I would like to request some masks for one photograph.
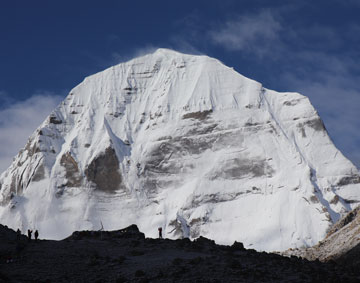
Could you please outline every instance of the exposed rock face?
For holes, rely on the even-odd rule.
[[[338,181],[337,185],[342,186],[352,184],[359,184],[360,182],[360,176],[356,174],[352,175],[354,176],[346,176],[342,178]]]
[[[211,108],[210,110],[194,112],[183,115],[183,119],[197,119],[201,121],[202,121],[208,118],[208,114],[209,116],[212,112]]]
[[[157,227],[163,227],[164,234],[172,238],[205,236],[225,245],[239,240],[247,247],[270,251],[313,245],[325,236],[329,227],[360,202],[360,178],[358,170],[333,145],[319,116],[307,98],[297,93],[279,93],[265,88],[259,83],[244,77],[213,58],[181,54],[170,50],[159,49],[154,53],[118,65],[87,78],[73,90],[34,133],[25,147],[14,159],[13,164],[0,177],[0,222],[15,228],[19,227],[28,228],[38,227],[46,237],[58,239],[68,236],[76,229],[100,229],[102,222],[110,230],[136,223],[147,236],[157,237]]]
[[[82,177],[79,171],[78,165],[76,161],[74,159],[68,151],[67,153],[62,156],[60,162],[60,164],[64,167],[66,171],[66,175],[65,176],[67,180],[66,186],[71,187],[78,187],[81,185]]]
[[[105,151],[105,153],[96,157],[89,165],[85,170],[85,174],[89,181],[95,183],[97,188],[104,191],[109,192],[113,192],[119,189],[123,186],[122,182],[122,178],[119,172],[119,164],[114,148],[108,147]]]
[[[35,182],[43,180],[45,177],[45,167],[43,163],[39,164],[37,168],[36,168],[33,176],[31,180],[31,181]]]
[[[60,124],[63,122],[61,120],[57,119],[58,118],[54,116],[50,116],[49,121],[50,123],[55,124]]]
[[[261,176],[271,177],[272,175],[273,169],[268,165],[266,160],[254,160],[243,158],[236,158],[232,159],[229,159],[224,162],[223,166],[211,174],[213,179],[226,179],[230,180],[235,179],[241,179],[247,177],[263,177]]]

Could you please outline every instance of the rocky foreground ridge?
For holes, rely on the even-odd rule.
[[[18,237],[15,232],[5,226],[0,225],[0,282],[291,282],[360,282],[360,271],[356,266],[348,263],[344,266],[341,262],[333,261],[326,262],[310,261],[293,256],[285,257],[275,254],[263,252],[257,252],[252,249],[245,249],[241,243],[236,242],[231,246],[216,245],[213,241],[206,238],[200,237],[193,241],[186,239],[177,240],[145,238],[135,225],[116,231],[87,231],[75,232],[69,237],[60,241],[47,240],[33,241],[29,242],[25,236]],[[359,255],[359,250],[354,251]]]

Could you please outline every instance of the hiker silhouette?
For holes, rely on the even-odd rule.
[[[160,227],[158,228],[159,234],[159,238],[162,239],[162,227]]]
[[[32,235],[32,230],[28,229],[28,240],[30,243]]]
[[[38,230],[36,230],[34,234],[35,240],[36,242],[38,240],[38,236],[39,236]]]
[[[20,229],[17,229],[16,233],[17,235],[17,241],[19,241],[21,237],[21,233]]]

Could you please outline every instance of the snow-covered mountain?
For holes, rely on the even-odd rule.
[[[0,222],[16,229],[37,228],[43,237],[61,239],[75,230],[90,229],[118,229],[134,223],[148,236],[157,237],[157,227],[162,226],[165,236],[169,238],[206,236],[222,244],[231,244],[235,240],[260,250],[281,250],[315,244],[324,237],[329,227],[348,211],[357,206],[360,200],[360,179],[358,170],[333,145],[319,116],[306,97],[296,93],[280,93],[266,89],[259,83],[244,77],[215,59],[204,56],[187,55],[164,49],[159,49],[153,53],[115,66],[87,78],[72,90],[66,98],[31,136],[27,144],[14,159],[12,165],[0,176]]]

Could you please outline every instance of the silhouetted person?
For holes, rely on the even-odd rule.
[[[36,242],[38,240],[38,236],[39,236],[38,230],[36,230],[34,234],[35,240]]]
[[[21,232],[18,228],[16,232],[17,236],[17,241],[20,241],[21,236]]]
[[[31,241],[32,231],[33,230],[28,229],[28,241],[30,242]]]
[[[162,239],[162,227],[160,227],[158,228],[159,234],[159,238]]]

